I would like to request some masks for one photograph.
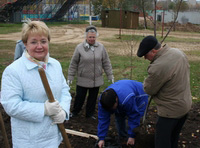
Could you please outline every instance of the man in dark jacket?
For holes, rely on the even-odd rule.
[[[110,122],[110,115],[114,113],[115,113],[116,125],[118,130],[119,138],[122,139],[126,138],[127,140],[127,145],[134,145],[135,143],[135,136],[136,136],[133,130],[140,125],[140,119],[144,114],[146,107],[148,103],[148,96],[143,90],[143,86],[141,82],[139,82],[132,80],[120,80],[112,84],[104,91],[100,97],[98,105],[98,134],[99,140],[98,144],[99,148],[103,147],[105,143],[104,140],[107,134]],[[128,124],[129,128],[127,133],[126,129],[126,116],[128,119]]]
[[[145,56],[143,57],[151,62],[148,68],[148,75],[144,82],[144,91],[152,97],[154,101],[157,105],[157,109],[158,119],[156,124],[155,145],[156,148],[178,148],[178,141],[180,132],[185,122],[188,113],[191,108],[192,103],[190,87],[190,67],[186,55],[180,50],[175,48],[171,48],[166,45],[162,47],[155,37],[151,36],[146,36],[141,42],[137,54],[140,57]]]

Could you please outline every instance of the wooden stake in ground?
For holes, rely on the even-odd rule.
[[[50,87],[46,76],[45,72],[43,68],[39,68],[38,70],[42,81],[44,87],[49,100],[49,102],[55,102],[55,100]],[[59,124],[56,125],[58,125],[58,129],[59,128],[63,138],[65,146],[68,148],[72,148],[71,147],[66,131],[65,133],[65,128],[63,123]]]
[[[72,130],[68,129],[65,129],[66,133],[73,135],[74,135],[82,137],[89,138],[91,137],[97,140],[98,140],[98,137],[95,135],[90,134],[82,132]]]

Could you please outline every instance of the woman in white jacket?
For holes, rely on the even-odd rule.
[[[15,61],[6,68],[3,73],[2,79],[1,98],[1,102],[6,112],[11,118],[12,138],[13,148],[54,148],[59,147],[62,140],[61,134],[56,124],[51,123],[63,123],[69,116],[70,104],[71,100],[71,96],[69,92],[69,88],[63,75],[62,68],[59,62],[53,58],[49,57],[49,45],[50,37],[49,30],[45,23],[38,21],[29,21],[23,25],[22,34],[22,40],[26,47],[26,50],[23,54],[21,58]],[[49,102],[42,83],[38,70],[41,66],[45,69],[46,75],[54,96],[57,101],[50,103]]]

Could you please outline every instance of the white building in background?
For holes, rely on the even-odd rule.
[[[178,23],[184,24],[189,23],[196,24],[200,24],[200,10],[195,10],[197,11],[189,11],[183,12],[179,12],[177,20]],[[164,14],[165,14],[164,17],[164,23],[173,22],[175,16],[173,11],[165,11]],[[163,12],[164,11],[160,10],[158,12],[157,10],[156,19],[157,21],[161,21],[162,23],[163,19]],[[194,6],[198,4],[200,4],[200,0],[183,0],[188,3],[188,5]],[[178,1],[176,0],[157,0],[160,1],[167,1],[168,3],[172,1]]]
[[[196,24],[200,24],[200,11],[188,11],[186,12],[179,12],[177,20],[178,23],[184,24],[189,23]],[[165,14],[164,16],[164,23],[173,22],[174,20],[174,12],[170,11],[165,11],[164,14]],[[163,19],[162,21],[163,17],[163,13],[164,12],[161,11],[157,12],[157,16],[156,19],[158,20],[158,18],[162,19],[158,21],[161,21],[162,23]]]
[[[188,3],[190,5],[196,5],[199,1],[200,3],[200,0],[182,0]],[[178,0],[157,0],[160,1],[164,1],[173,2]]]
[[[196,0],[187,0],[188,4],[192,5],[196,5],[197,4]]]

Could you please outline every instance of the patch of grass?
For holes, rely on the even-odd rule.
[[[14,23],[16,24],[10,23],[0,23],[0,34],[6,34],[11,33],[20,32],[22,28],[22,24],[24,23]],[[48,27],[59,26],[70,24],[88,24],[88,22],[84,21],[72,21],[68,22],[45,22]]]
[[[0,46],[1,44],[0,49],[0,80],[4,69],[10,64],[13,62],[14,56],[14,51],[16,42],[12,41],[8,41],[6,40],[4,41],[0,40]]]
[[[142,82],[143,82],[145,77],[147,76],[147,72],[146,70],[148,66],[149,62],[146,60],[139,58],[135,56],[133,58],[133,65],[131,65],[131,62],[129,57],[125,56],[121,56],[109,53],[112,66],[115,79],[115,81],[117,81],[123,79],[129,79],[136,80]],[[106,88],[112,83],[108,81],[106,76],[104,73],[104,85],[99,89],[102,91]]]
[[[113,53],[110,57],[111,63],[112,61],[113,72],[115,75],[115,80],[126,79],[132,79],[137,80],[142,82],[143,81],[145,76],[146,76],[146,67],[148,66],[149,62],[146,60],[139,58],[135,56],[134,55],[132,60],[133,65],[131,65],[131,57],[115,55]],[[132,74],[131,76],[131,72],[132,70]]]
[[[112,42],[127,41],[140,41],[145,37],[138,35],[123,35],[125,34],[121,35],[121,37],[120,39],[118,34],[117,34],[113,37],[115,38],[105,38],[102,40]]]
[[[118,55],[113,53],[109,53],[110,59],[112,64],[114,76],[115,76],[115,81],[122,79],[131,79],[143,82],[145,77],[147,76],[147,68],[149,64],[149,61],[142,58],[139,58],[135,56],[132,57],[132,62],[133,64],[131,66],[131,57],[123,56]],[[67,43],[69,44],[50,44],[50,56],[59,60],[62,66],[64,75],[67,80],[69,64],[75,48],[77,44],[71,44]],[[0,45],[1,43],[0,50],[0,78],[1,78],[3,70],[4,70],[6,66],[13,62],[14,54],[15,42],[13,41],[1,41],[0,39]],[[192,96],[196,98],[195,102],[199,102],[200,100],[200,76],[199,78],[200,72],[200,68],[199,70],[200,65],[199,61],[190,61],[191,84],[191,88]],[[112,83],[107,80],[107,78],[105,74],[104,75],[104,84],[101,88],[100,86],[100,91],[102,91]],[[71,92],[75,92],[76,84],[75,86],[76,77],[71,86]],[[186,54],[200,54],[199,51],[187,51]]]
[[[88,22],[84,21],[79,21],[73,20],[75,21],[61,21],[63,22],[51,21],[45,22],[48,27],[56,26],[60,26],[70,24],[88,24]]]
[[[194,50],[190,51],[185,51],[183,52],[190,56],[195,56],[200,57],[200,50]]]
[[[141,41],[144,37],[145,36],[139,35],[124,35],[126,34],[121,35],[121,39],[119,39],[119,34],[118,36],[116,33],[115,38],[106,38],[102,40],[106,41],[115,42],[119,42],[119,40],[124,41]],[[189,39],[182,38],[172,37],[168,36],[165,40],[165,42],[180,42],[195,43],[199,43],[200,41],[200,39],[196,39],[188,38]],[[162,41],[163,37],[162,39],[161,36],[157,35],[157,39],[160,41]]]
[[[197,98],[199,99],[194,101],[200,101],[200,68],[199,68],[200,66],[199,61],[190,61],[190,80],[192,97],[193,96]]]
[[[20,24],[14,24],[0,23],[0,34],[5,34],[9,33],[20,32],[22,27],[22,24],[18,23]]]
[[[168,36],[165,40],[165,42],[179,42],[192,43],[199,43],[200,41],[200,39],[186,38],[188,39],[182,38],[172,37]],[[160,37],[162,36],[157,36],[157,39],[160,41],[164,39]]]
[[[142,58],[139,58],[135,56],[131,57],[129,55],[124,56],[116,54],[111,51],[109,54],[110,59],[112,64],[115,81],[122,79],[131,79],[143,82],[145,77],[147,76],[147,68],[149,64],[149,61]],[[63,68],[63,72],[66,79],[67,79],[69,64],[75,48],[77,44],[68,43],[62,44],[54,44],[50,43],[50,56],[59,60]],[[0,78],[1,80],[2,73],[6,66],[13,62],[14,55],[14,51],[16,43],[14,41],[10,41],[0,40]],[[190,71],[191,75],[191,88],[192,96],[196,98],[195,102],[200,102],[200,76],[199,78],[200,72],[200,62],[193,60],[189,61],[191,67]],[[122,35],[121,38],[122,41],[131,41],[133,40],[138,42],[142,40],[143,36],[136,35],[132,36],[133,35]],[[172,41],[179,43],[186,42],[192,42],[192,43],[200,41],[200,39],[189,39],[185,40],[180,38],[168,37],[167,41],[171,42]],[[15,24],[13,27],[12,24],[0,24],[0,27],[2,27],[5,32],[9,32],[8,30],[12,28],[21,28],[21,24]],[[189,56],[200,56],[200,51],[194,50],[192,51],[184,51]],[[104,86],[100,87],[100,91],[102,91],[112,83],[107,80],[105,73],[104,75]],[[110,38],[106,38],[103,40],[115,43],[119,41],[117,34],[115,37]],[[76,77],[71,86],[71,92],[75,93],[76,83]],[[54,23],[46,25],[55,26],[60,25],[64,25],[65,22],[61,23],[56,22]],[[158,35],[158,40],[162,39]],[[0,28],[0,34],[3,30]],[[132,66],[131,63],[131,59],[132,57]]]

